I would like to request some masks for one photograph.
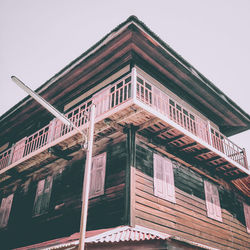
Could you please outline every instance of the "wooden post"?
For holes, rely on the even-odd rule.
[[[131,78],[132,86],[132,97],[135,101],[137,95],[136,90],[137,86],[136,85],[137,81],[136,76],[137,78],[137,72],[135,67],[133,67],[132,70]]]
[[[246,169],[248,169],[248,164],[246,152],[245,148],[243,148],[242,151],[243,151],[244,163]]]
[[[136,128],[131,124],[127,131],[127,165],[126,169],[125,190],[125,210],[124,219],[125,217],[124,223],[127,225],[134,226],[134,207],[133,205],[135,192],[134,188],[135,184],[134,176],[135,172],[136,150],[136,144],[135,140],[136,136]]]
[[[209,144],[213,146],[213,144],[211,132],[211,128],[210,121],[208,121],[208,127],[207,125],[208,131],[208,136]]]
[[[83,184],[82,199],[82,200],[81,221],[80,226],[79,250],[84,250],[85,246],[85,238],[86,232],[87,218],[88,206],[89,194],[91,174],[92,158],[93,144],[94,130],[95,110],[95,106],[94,104],[91,108],[90,115],[90,125],[88,137],[88,146],[87,150],[85,168]]]

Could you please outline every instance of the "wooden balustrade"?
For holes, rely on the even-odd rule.
[[[185,129],[198,137],[235,161],[241,165],[247,168],[247,161],[245,151],[239,147],[214,128],[210,128],[210,124],[184,107],[175,100],[141,76],[137,74],[136,77],[136,86],[132,87],[131,74],[129,74],[124,77],[113,84],[99,91],[86,101],[64,115],[76,126],[80,127],[87,123],[89,119],[89,111],[92,104],[96,104],[96,117],[102,115],[106,112],[111,110],[129,100],[134,96],[140,101],[146,104],[175,122]],[[55,118],[47,125],[38,131],[28,137],[23,138],[13,146],[0,154],[0,170],[35,151],[50,143],[73,130],[73,127],[65,125],[59,120]],[[133,89],[137,93],[132,93]]]
[[[213,128],[210,129],[210,124],[181,105],[175,100],[149,82],[144,78],[138,74],[137,79],[137,99],[151,106],[156,110],[166,116],[170,119],[215,148],[226,155],[233,160],[248,169],[246,155],[243,150],[218,131]]]

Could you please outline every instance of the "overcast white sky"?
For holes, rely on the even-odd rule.
[[[250,0],[156,0],[152,1],[140,0],[126,0],[122,1],[114,0],[0,0],[0,116],[27,95],[10,80],[10,75],[15,75],[21,79],[34,90],[99,40],[105,35],[131,15],[135,15],[141,20],[154,32],[210,80],[243,109],[250,114],[250,91]],[[234,142],[247,149],[248,157],[250,162],[250,131],[231,137]]]

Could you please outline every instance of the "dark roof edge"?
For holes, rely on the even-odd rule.
[[[138,20],[139,21],[136,16],[130,16],[127,20],[123,22],[116,27],[110,32],[88,49],[75,59],[72,61],[62,69],[34,91],[38,93],[41,92],[52,84],[58,80],[74,66],[75,66],[79,63],[87,56],[100,45],[111,35],[115,32],[116,32],[124,26],[134,20]],[[26,96],[20,101],[7,111],[1,116],[0,117],[0,122],[1,122],[5,119],[13,112],[18,109],[21,105],[26,104],[24,103],[28,101],[32,98],[30,96]]]
[[[249,123],[245,130],[242,130],[242,132],[250,128],[250,115],[241,108],[232,100],[227,96],[217,87],[197,70],[191,65],[180,55],[175,51],[167,44],[157,35],[146,26],[143,22],[139,20],[136,16],[132,15],[126,20],[120,24],[100,40],[74,60],[43,84],[34,91],[41,92],[59,79],[65,74],[71,70],[72,68],[78,64],[84,59],[91,54],[95,52],[95,50],[102,46],[104,42],[108,42],[111,35],[116,32],[125,27],[130,23],[134,22],[138,26],[145,31],[161,45],[165,49],[167,53],[169,53],[184,67],[200,81],[201,81],[217,95],[221,99],[233,108],[241,117],[246,119]],[[0,122],[7,118],[10,114],[19,108],[32,98],[27,96],[6,112],[0,117]]]
[[[141,25],[144,30],[148,33],[160,44],[173,56],[192,74],[201,81],[216,94],[220,98],[225,102],[232,107],[239,113],[245,117],[249,122],[248,126],[246,129],[250,128],[250,115],[246,112],[240,107],[230,98],[226,95],[217,87],[209,80],[194,67],[189,63],[180,55],[167,44],[157,35],[152,31],[141,21],[135,16],[130,16],[129,19],[131,18],[131,20],[135,21]]]

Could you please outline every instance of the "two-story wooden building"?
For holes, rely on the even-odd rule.
[[[137,18],[132,16],[35,91],[62,112],[78,127],[87,133],[89,129],[89,110],[92,105],[96,105],[93,154],[86,240],[88,249],[249,249],[250,215],[250,207],[249,172],[245,150],[232,142],[227,137],[247,130],[250,126],[250,116],[165,43]],[[0,118],[0,249],[72,249],[77,248],[79,237],[82,189],[86,152],[83,148],[84,139],[78,131],[64,125],[30,97],[26,97]]]

